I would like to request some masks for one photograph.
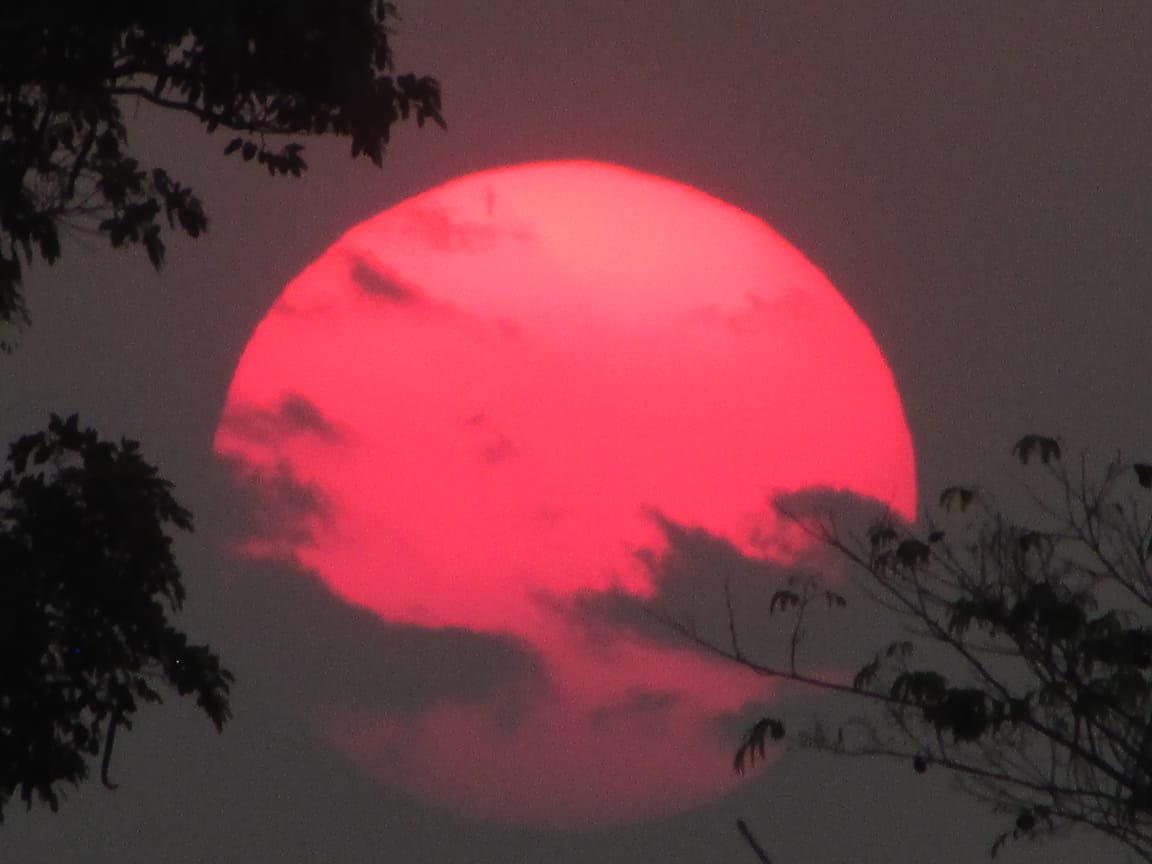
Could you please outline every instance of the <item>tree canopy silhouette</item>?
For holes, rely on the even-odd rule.
[[[800,576],[773,596],[768,614],[790,617],[790,655],[774,665],[741,652],[733,631],[732,645],[704,644],[758,673],[852,696],[857,707],[874,706],[841,722],[818,721],[787,735],[796,746],[849,755],[878,755],[906,761],[916,774],[945,769],[969,792],[1008,816],[1006,830],[993,840],[993,855],[1014,839],[1042,839],[1070,827],[1088,828],[1120,842],[1144,861],[1152,861],[1152,466],[1114,458],[1094,470],[1087,454],[1070,466],[1057,439],[1030,434],[1016,443],[1015,456],[1041,479],[1027,483],[1023,506],[1005,507],[987,490],[956,486],[943,490],[936,515],[918,530],[886,514],[861,535],[843,530],[834,514],[782,510],[852,565],[853,580],[830,592],[813,573]],[[882,646],[849,682],[803,672],[795,652],[814,613],[839,614],[852,588],[896,615],[903,635]],[[748,730],[734,760],[740,773],[787,734],[783,718],[762,717]],[[699,635],[672,622],[699,643]]]
[[[227,130],[223,154],[264,167],[272,176],[304,173],[302,135],[349,137],[352,155],[380,164],[395,123],[409,119],[442,125],[439,84],[431,77],[394,73],[390,37],[396,8],[383,0],[191,0],[163,3],[10,0],[0,5],[0,329],[29,324],[22,279],[25,265],[59,260],[64,228],[93,229],[114,247],[141,246],[157,269],[164,262],[166,230],[197,237],[209,226],[205,207],[193,191],[161,167],[144,166],[130,152],[126,110],[142,103],[194,118],[209,132]],[[170,530],[191,530],[191,515],[174,500],[171,487],[131,441],[107,442],[75,418],[52,417],[47,429],[14,441],[0,485],[0,817],[13,795],[58,807],[62,784],[77,784],[89,776],[89,763],[102,753],[101,776],[106,785],[116,729],[127,726],[140,704],[159,701],[163,686],[193,697],[219,730],[228,717],[231,675],[207,646],[194,644],[168,620],[185,599],[182,575],[172,556]],[[0,333],[0,349],[11,350],[9,338]]]
[[[89,775],[88,762],[103,750],[102,779],[109,786],[108,769],[116,727],[128,727],[140,703],[160,702],[159,685],[193,696],[219,730],[229,715],[228,695],[232,677],[209,647],[194,644],[169,621],[168,613],[178,611],[185,597],[180,571],[173,557],[169,529],[192,530],[191,515],[172,498],[171,486],[141,455],[136,441],[106,442],[72,416],[66,420],[54,415],[45,431],[24,436],[12,443],[0,484],[0,745],[0,813],[15,792],[30,806],[35,796],[57,809],[61,783],[77,784]]]
[[[270,174],[299,176],[306,170],[299,135],[324,134],[350,137],[352,157],[363,155],[379,166],[394,123],[409,118],[441,124],[439,84],[431,77],[394,73],[389,24],[397,9],[384,0],[247,0],[241,4],[205,0],[165,3],[12,0],[0,5],[0,267],[0,323],[28,323],[21,283],[22,267],[38,258],[51,264],[61,255],[61,226],[88,221],[116,247],[142,245],[155,268],[164,262],[164,230],[179,230],[195,238],[208,227],[201,199],[161,167],[146,167],[130,154],[124,106],[142,102],[194,117],[209,131],[230,131],[224,152],[265,167]]]

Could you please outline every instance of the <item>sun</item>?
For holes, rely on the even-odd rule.
[[[722,734],[723,721],[772,696],[763,680],[671,641],[613,622],[608,607],[644,603],[664,591],[678,537],[746,562],[780,562],[789,554],[771,500],[780,493],[825,487],[879,500],[911,518],[917,506],[913,448],[893,375],[868,330],[822,273],[762,221],[685,185],[604,163],[560,162],[522,165],[469,175],[412,198],[353,228],[288,285],[251,337],[231,384],[214,448],[252,489],[295,490],[301,506],[281,511],[275,525],[244,539],[242,554],[291,560],[319,575],[336,596],[376,614],[381,622],[510,638],[527,661],[479,695],[447,696],[417,712],[332,705],[321,732],[375,777],[422,800],[478,818],[540,825],[604,824],[659,815],[694,805],[732,787],[731,739]]]

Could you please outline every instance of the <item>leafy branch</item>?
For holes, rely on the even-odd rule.
[[[1086,827],[1116,839],[1143,860],[1152,861],[1152,589],[1152,467],[1115,458],[1094,472],[1085,453],[1069,467],[1059,440],[1029,434],[1012,451],[1023,467],[1040,475],[1041,484],[1024,487],[1031,509],[1025,520],[1011,518],[986,491],[960,486],[945,488],[938,500],[939,514],[920,532],[887,514],[862,534],[844,533],[831,515],[816,519],[780,510],[851,566],[850,587],[894,613],[911,636],[890,641],[861,666],[850,685],[801,671],[797,656],[807,618],[819,607],[840,608],[848,604],[842,593],[822,592],[814,577],[796,577],[771,597],[769,614],[792,616],[787,657],[783,664],[765,663],[707,640],[663,617],[664,623],[706,649],[759,674],[850,697],[877,710],[850,719],[831,732],[819,725],[792,736],[798,745],[842,754],[902,759],[921,774],[933,767],[950,772],[967,791],[1014,815],[1011,827],[995,839],[993,853],[1017,838],[1048,836],[1068,826]],[[750,728],[735,753],[734,768],[742,773],[786,735],[783,719],[765,716]]]

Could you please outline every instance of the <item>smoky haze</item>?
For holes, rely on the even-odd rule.
[[[399,64],[429,70],[443,81],[448,131],[403,129],[379,172],[349,162],[344,143],[310,142],[304,180],[274,180],[220,158],[225,140],[146,108],[130,114],[132,143],[203,194],[211,231],[198,241],[173,243],[163,275],[155,276],[143,258],[110,253],[89,237],[68,238],[61,264],[31,268],[26,280],[34,324],[0,374],[0,428],[6,439],[41,424],[49,411],[74,411],[109,435],[138,437],[197,516],[198,531],[178,548],[189,585],[188,628],[210,640],[237,671],[235,720],[220,737],[176,699],[144,714],[117,746],[117,793],[87,787],[71,793],[59,814],[13,812],[0,831],[3,862],[364,862],[380,860],[510,862],[750,861],[733,820],[747,818],[777,861],[982,860],[995,830],[984,809],[954,795],[941,777],[914,778],[906,768],[788,755],[747,787],[679,816],[597,831],[556,832],[479,823],[418,803],[372,780],[317,736],[305,705],[348,698],[414,708],[450,694],[478,698],[503,683],[540,687],[531,653],[512,640],[380,625],[286,563],[243,572],[222,553],[241,511],[210,451],[229,382],[248,338],[284,286],[351,226],[425,189],[470,172],[528,160],[596,158],[685,182],[764,219],[821,268],[868,325],[894,373],[916,447],[922,500],[950,482],[997,482],[1016,436],[1036,429],[1109,450],[1146,448],[1152,373],[1146,360],[1152,256],[1146,230],[1152,186],[1146,143],[1152,138],[1151,8],[1134,0],[1107,4],[968,3],[825,0],[801,4],[720,0],[693,13],[667,3],[470,4],[439,0],[399,10]],[[1012,850],[1018,861],[1103,860],[1091,843]],[[419,665],[365,671],[355,652],[413,658]],[[310,501],[286,484],[284,507],[309,514]],[[659,713],[657,693],[637,696],[633,709]]]

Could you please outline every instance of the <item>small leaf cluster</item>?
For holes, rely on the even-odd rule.
[[[219,730],[228,718],[231,674],[207,646],[195,644],[169,620],[185,600],[182,575],[173,558],[170,529],[192,530],[191,515],[173,497],[172,488],[142,456],[135,441],[108,442],[81,426],[76,415],[63,419],[54,415],[44,431],[20,437],[9,447],[6,469],[0,479],[0,813],[13,794],[30,806],[36,798],[57,809],[63,784],[77,784],[88,776],[88,765],[116,724],[127,727],[141,704],[161,701],[160,686],[191,696]]]
[[[783,722],[777,718],[765,716],[759,719],[748,729],[735,755],[733,765],[735,771],[739,774],[743,774],[753,766],[758,760],[762,761],[765,757],[769,739],[777,742],[785,737],[785,727]]]
[[[949,772],[961,787],[1013,817],[1010,827],[994,840],[993,855],[1015,839],[1038,839],[1070,826],[1087,827],[1117,840],[1144,860],[1152,861],[1152,464],[1114,458],[1092,468],[1086,453],[1071,461],[1058,438],[1032,434],[1022,437],[1011,451],[1028,476],[1021,487],[1026,504],[1009,509],[977,486],[953,485],[941,492],[938,512],[918,528],[886,514],[860,534],[844,536],[832,515],[809,531],[850,562],[849,584],[895,616],[906,635],[889,642],[860,667],[850,685],[798,672],[796,654],[804,612],[819,593],[814,583],[790,584],[774,594],[769,610],[796,616],[788,663],[765,664],[734,653],[730,658],[766,675],[851,696],[878,711],[853,717],[832,734],[820,723],[796,736],[801,745],[843,754],[883,756],[907,761],[918,775],[932,767]],[[741,772],[764,755],[769,742],[785,734],[781,721],[765,718],[749,730],[736,753],[735,768]]]
[[[1152,495],[1152,467],[1115,458],[1094,479],[1084,456],[1078,466],[1068,466],[1059,440],[1028,434],[1012,450],[1021,464],[1043,472],[1049,490],[1028,487],[1036,511],[1028,522],[1011,519],[974,488],[952,486],[938,500],[943,511],[964,521],[954,529],[934,522],[924,540],[907,527],[881,522],[867,534],[867,552],[856,557],[889,605],[914,620],[925,642],[952,655],[953,673],[929,666],[910,667],[913,642],[894,643],[861,668],[854,686],[887,699],[890,718],[917,743],[914,765],[919,772],[936,761],[973,780],[984,795],[1018,813],[1014,827],[996,839],[995,853],[1008,841],[1063,824],[1085,824],[1106,832],[1143,854],[1152,851],[1152,669]]]

